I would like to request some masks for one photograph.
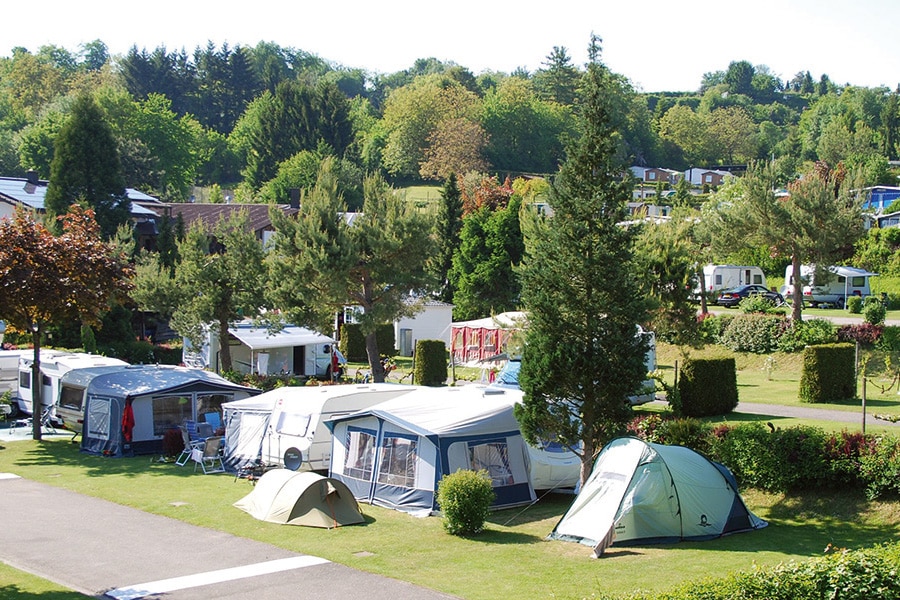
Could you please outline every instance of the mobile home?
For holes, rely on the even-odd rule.
[[[815,308],[823,304],[828,304],[843,308],[848,297],[853,296],[867,297],[871,295],[870,277],[879,275],[859,268],[843,266],[831,266],[816,273],[815,265],[802,265],[800,270],[802,285],[803,302]],[[780,292],[788,299],[793,292],[793,265],[787,265],[785,273],[785,284]]]
[[[276,374],[290,374],[302,376],[325,378],[330,376],[334,339],[311,330],[286,324],[279,332],[271,332],[265,327],[257,327],[247,320],[229,327],[229,344],[234,370],[241,373]],[[184,340],[183,360],[186,365],[220,372],[221,366],[219,357],[221,345],[216,329],[209,327],[201,347],[192,347],[189,340]]]

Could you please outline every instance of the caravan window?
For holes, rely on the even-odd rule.
[[[221,425],[222,403],[233,400],[233,395],[217,394],[197,395],[197,412],[198,420],[209,423],[216,429]]]
[[[851,278],[851,287],[864,287],[866,283],[866,277],[862,276],[856,276]]]
[[[417,440],[405,437],[395,436],[388,434],[383,438],[381,449],[381,462],[379,467],[378,482],[410,488],[414,487],[416,471],[416,454]]]
[[[348,429],[346,446],[347,452],[343,472],[346,476],[362,480],[370,480],[372,475],[375,449],[375,433],[352,428]]]
[[[716,274],[714,275],[715,285],[720,286],[722,285],[723,280],[723,276],[720,274]]]
[[[153,427],[154,435],[161,436],[169,429],[180,426],[185,420],[189,420],[193,418],[191,399],[189,396],[163,396],[152,398]]]
[[[311,418],[309,414],[301,414],[281,412],[275,426],[276,432],[280,434],[286,434],[294,436],[306,436]]]
[[[23,389],[30,389],[31,385],[31,373],[23,371],[19,373],[19,387]]]
[[[753,274],[753,284],[762,285],[763,285],[762,275],[760,274]]]
[[[482,470],[487,471],[492,481],[492,487],[512,485],[514,481],[509,463],[508,448],[505,438],[486,442],[469,442],[469,456],[470,468],[477,471]]]
[[[60,392],[59,405],[64,407],[71,408],[78,410],[82,409],[84,393],[84,389],[80,388],[63,385]]]

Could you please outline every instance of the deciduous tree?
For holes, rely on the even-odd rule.
[[[0,220],[0,317],[15,331],[31,334],[34,350],[32,373],[34,440],[41,440],[42,385],[40,371],[40,350],[43,336],[50,325],[74,321],[89,325],[100,325],[100,315],[108,310],[110,302],[123,299],[131,288],[131,268],[113,244],[103,242],[92,212],[73,205],[70,212],[62,218],[62,236],[55,237],[27,211],[20,210],[11,218]]]

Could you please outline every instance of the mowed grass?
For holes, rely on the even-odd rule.
[[[66,439],[4,443],[0,437],[0,470],[150,512],[279,546],[470,599],[488,599],[512,597],[573,599],[588,597],[595,593],[624,594],[638,589],[665,590],[681,581],[820,555],[828,544],[855,549],[897,539],[900,529],[900,502],[865,502],[860,494],[789,495],[744,491],[744,498],[751,510],[771,523],[766,529],[706,542],[613,549],[602,560],[591,560],[588,546],[545,539],[572,501],[572,495],[546,494],[534,506],[493,512],[486,533],[470,539],[446,535],[438,517],[420,519],[395,511],[361,504],[367,523],[331,530],[276,525],[258,521],[231,505],[253,489],[247,482],[227,475],[196,475],[189,466],[180,467],[147,457],[113,459],[84,455]],[[17,578],[13,571],[0,591],[16,588],[36,593],[30,577]]]
[[[719,346],[710,346],[703,349],[690,351],[690,356],[734,356],[737,372],[739,401],[743,403],[772,404],[802,408],[825,409],[858,414],[861,429],[863,378],[859,378],[857,385],[857,399],[819,404],[802,403],[799,398],[802,363],[802,353],[760,355],[732,352]],[[900,418],[900,384],[893,373],[880,368],[873,359],[866,381],[866,431],[870,433],[889,432],[900,434],[900,428],[891,425],[886,421],[876,419],[874,415],[886,415]],[[657,346],[657,359],[659,370],[669,385],[674,381],[676,370],[684,362],[684,355],[679,348],[662,343]],[[806,419],[787,419],[782,417],[779,426],[788,426],[801,423],[814,425],[829,430],[854,429],[854,424],[845,422],[813,421]],[[733,414],[727,416],[724,420],[759,420],[761,416]]]
[[[841,491],[821,494],[770,494],[752,490],[741,490],[749,509],[771,523],[766,529],[706,542],[657,546],[612,548],[602,560],[591,560],[588,546],[545,539],[572,501],[572,495],[545,494],[531,507],[493,512],[485,534],[469,539],[446,535],[438,517],[420,519],[395,511],[361,504],[367,523],[330,531],[263,523],[231,506],[253,488],[246,482],[227,475],[194,475],[190,466],[180,467],[148,457],[109,459],[82,454],[66,439],[5,443],[0,435],[0,470],[143,510],[260,541],[470,599],[525,598],[581,599],[599,594],[623,595],[638,590],[663,591],[681,582],[821,555],[828,544],[853,549],[896,540],[900,531],[900,501],[866,502],[861,493]],[[741,402],[806,406],[796,399],[800,376],[800,355],[735,355]],[[67,599],[84,597],[5,566],[0,571],[2,597]],[[854,424],[734,413],[723,419],[732,422],[756,420],[775,421],[782,428],[801,423],[834,430],[859,428]],[[900,414],[900,397],[895,390],[877,394],[869,391],[870,412]],[[679,349],[660,343],[657,356],[661,371],[670,379],[683,357]],[[857,404],[814,405],[835,410],[861,410]],[[876,427],[871,418],[867,430],[900,432],[899,428]],[[718,347],[693,353],[729,353]],[[638,410],[666,410],[658,405]]]

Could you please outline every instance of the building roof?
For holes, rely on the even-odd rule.
[[[180,215],[187,229],[196,222],[200,222],[210,228],[223,219],[229,219],[236,213],[240,211],[247,211],[251,230],[257,232],[272,228],[269,216],[269,204],[230,204],[208,203],[166,203],[154,208],[159,216],[167,214],[173,217]],[[295,215],[299,210],[286,204],[275,205],[288,215]]]
[[[0,177],[0,201],[4,201],[10,204],[23,206],[39,212],[44,212],[45,208],[44,201],[47,189],[48,181],[38,179],[34,177],[23,178],[7,177]],[[155,218],[157,214],[142,203],[159,203],[156,199],[144,193],[130,188],[126,188],[126,195],[131,201],[131,213],[133,217],[148,218]]]

